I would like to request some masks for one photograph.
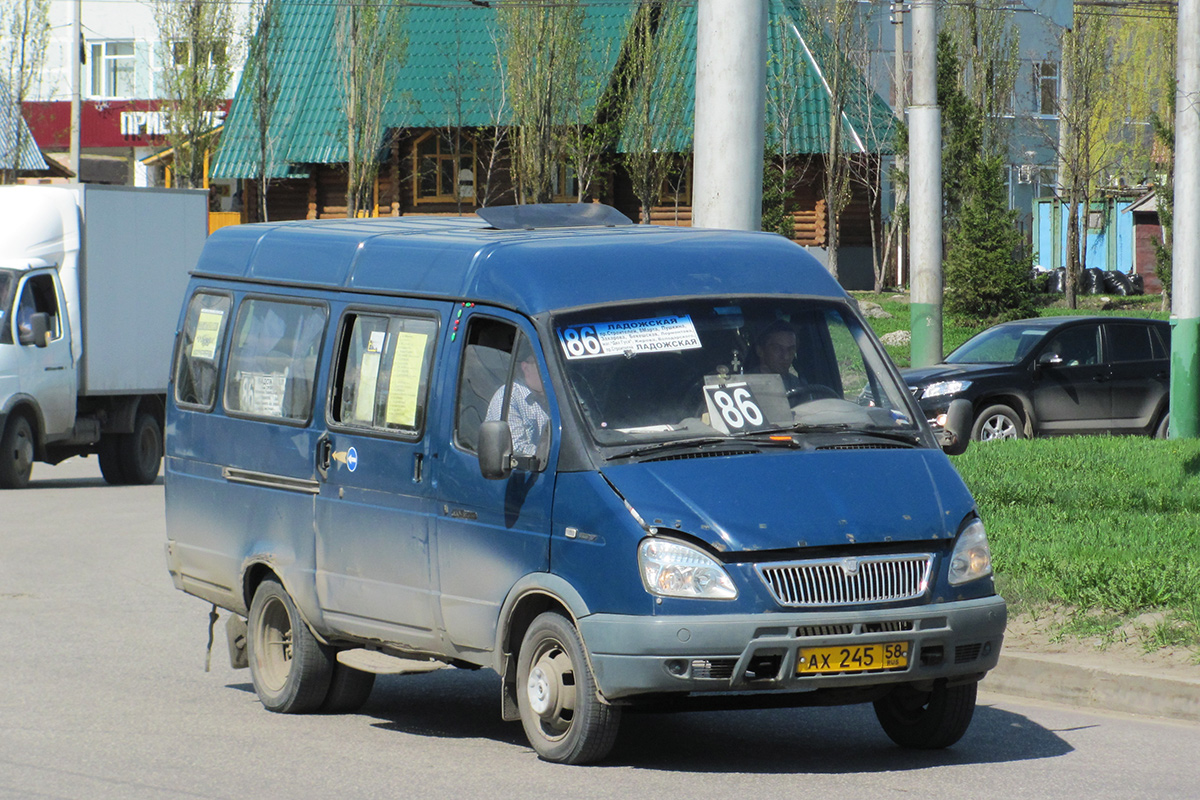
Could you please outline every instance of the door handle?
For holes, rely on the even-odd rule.
[[[323,434],[318,440],[316,450],[316,468],[322,479],[327,479],[328,472],[332,459],[332,443],[327,433]]]

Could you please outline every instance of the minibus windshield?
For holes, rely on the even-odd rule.
[[[918,428],[904,391],[891,376],[884,357],[853,313],[839,303],[801,298],[726,298],[694,299],[589,309],[556,315],[551,322],[569,386],[596,443],[617,446],[715,436],[726,437],[839,429],[914,434]]]

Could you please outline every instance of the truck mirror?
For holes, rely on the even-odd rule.
[[[488,480],[500,480],[508,477],[512,470],[512,444],[511,431],[507,421],[501,420],[488,420],[481,423],[478,438],[478,455],[481,474]]]
[[[941,446],[944,452],[949,455],[960,455],[967,449],[970,439],[970,431],[973,421],[973,410],[971,402],[965,399],[958,399],[951,402],[946,414],[946,419],[943,429]]]
[[[32,344],[42,349],[48,345],[50,330],[50,315],[45,312],[38,312],[31,315],[30,322],[30,330],[19,332],[19,344],[24,345]]]

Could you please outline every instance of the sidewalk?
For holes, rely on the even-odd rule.
[[[1118,669],[1104,663],[1103,657],[1086,658],[1053,654],[1037,654],[1006,648],[1001,653],[998,666],[990,672],[980,685],[982,691],[1070,704],[1080,707],[1138,714],[1200,723],[1200,678],[1171,675],[1163,671],[1128,668],[1123,665]]]

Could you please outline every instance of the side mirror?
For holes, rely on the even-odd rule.
[[[946,414],[946,421],[943,427],[941,446],[945,454],[954,456],[962,454],[968,447],[970,440],[970,432],[973,421],[973,410],[971,402],[965,399],[958,399],[951,402]]]
[[[31,331],[19,333],[19,344],[24,345],[32,344],[40,348],[47,347],[50,331],[50,315],[45,312],[38,312],[31,315],[30,322]]]
[[[1040,355],[1036,361],[1037,366],[1041,367],[1048,366],[1058,366],[1063,364],[1064,362],[1063,358],[1057,353],[1053,352],[1045,352]]]
[[[503,420],[488,420],[481,423],[478,434],[478,455],[480,470],[483,477],[490,480],[500,480],[508,477],[512,470],[512,441],[511,432],[508,422]]]

